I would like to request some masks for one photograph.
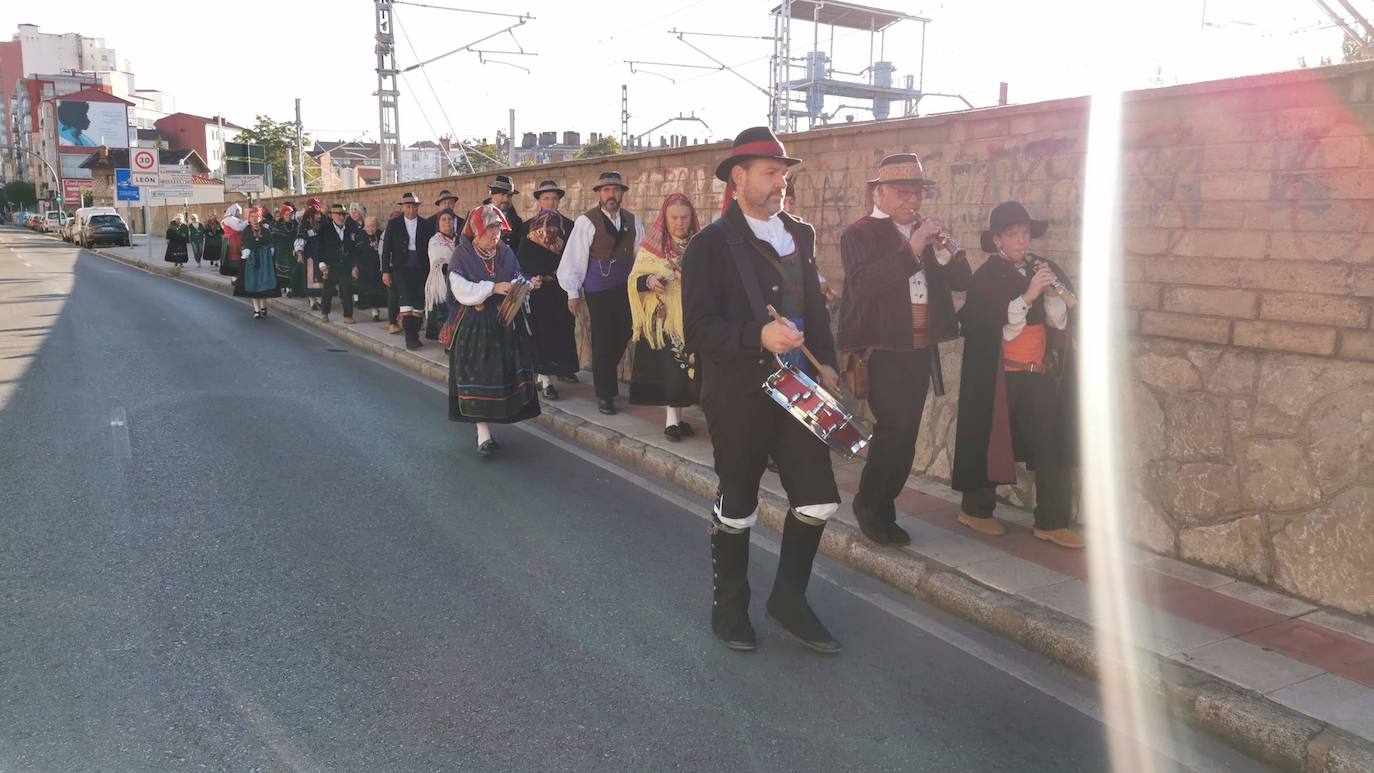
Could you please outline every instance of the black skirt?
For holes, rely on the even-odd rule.
[[[388,303],[387,289],[382,281],[380,259],[377,251],[369,246],[360,250],[357,256],[357,266],[360,274],[355,286],[358,298],[357,307],[365,309],[372,308],[385,308]]]
[[[530,294],[531,325],[537,350],[536,372],[544,375],[565,376],[575,375],[580,368],[575,337],[575,319],[569,311],[567,294],[557,283],[546,281],[543,286]]]
[[[535,355],[533,339],[527,331],[524,315],[518,316],[512,329],[501,324],[497,313],[502,296],[492,296],[480,307],[466,307],[455,333],[450,355],[449,378],[449,420],[461,422],[515,423],[540,415],[537,383],[534,369]]]
[[[699,386],[694,374],[694,367],[681,360],[669,349],[653,349],[641,338],[636,344],[628,399],[631,404],[659,406],[685,407],[699,403]]]

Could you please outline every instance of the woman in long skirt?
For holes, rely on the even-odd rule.
[[[180,265],[188,263],[188,245],[190,238],[190,232],[183,220],[182,215],[178,214],[172,218],[165,235],[166,243],[164,261]]]
[[[681,260],[689,240],[699,229],[694,207],[685,195],[675,192],[663,202],[657,219],[646,234],[628,281],[634,338],[636,343],[629,400],[632,404],[665,406],[665,435],[674,442],[694,434],[692,427],[680,417],[680,408],[696,404],[699,396],[695,358],[685,350],[681,282]]]
[[[567,380],[574,379],[580,366],[575,339],[575,319],[568,309],[568,296],[556,279],[556,274],[571,227],[571,221],[554,209],[543,209],[529,221],[526,237],[520,243],[516,257],[525,276],[542,278],[541,288],[531,292],[529,300],[532,327],[538,355],[536,368],[542,397],[555,401],[559,396],[553,381],[555,377]]]
[[[294,254],[294,243],[296,236],[296,224],[293,218],[294,208],[287,203],[278,208],[278,216],[271,224],[269,230],[273,240],[275,269],[279,286],[285,288],[285,295],[291,295],[290,284],[296,262]]]
[[[373,321],[382,321],[381,311],[387,307],[387,290],[382,280],[380,257],[383,232],[377,216],[364,216],[362,230],[354,232],[355,240],[352,247],[359,276],[356,284],[358,299],[356,307],[360,309],[371,309],[371,317]]]
[[[217,266],[221,259],[224,247],[224,236],[221,224],[217,216],[212,215],[207,218],[204,228],[204,259],[212,266]]]
[[[449,420],[476,424],[479,454],[489,457],[500,447],[491,434],[491,424],[514,423],[540,415],[540,409],[534,370],[535,348],[524,310],[516,310],[509,326],[501,321],[500,306],[518,284],[528,282],[537,287],[540,279],[525,279],[510,248],[500,238],[509,226],[499,210],[491,205],[481,205],[470,213],[449,265],[449,304],[454,311],[446,325],[453,328],[450,353],[449,394]]]
[[[458,220],[456,214],[450,209],[444,209],[435,215],[437,231],[428,243],[428,256],[430,268],[424,287],[424,296],[426,327],[433,329],[433,336],[427,332],[426,337],[437,340],[440,325],[436,320],[445,320],[448,315],[448,296],[447,269],[457,245],[458,234],[456,228]]]
[[[254,207],[250,212],[247,226],[241,234],[241,246],[242,270],[234,285],[234,295],[251,298],[254,310],[254,318],[260,319],[267,316],[267,298],[281,297],[274,261],[274,247],[271,231],[262,221],[263,211],[261,207]]]
[[[242,218],[242,209],[238,203],[229,205],[221,222],[222,231],[224,235],[225,247],[223,258],[220,267],[220,274],[238,277],[242,269],[241,246],[242,233],[247,226],[249,222]]]

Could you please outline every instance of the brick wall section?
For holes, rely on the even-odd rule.
[[[1374,614],[1374,541],[1351,536],[1374,533],[1374,513],[1359,504],[1374,499],[1374,227],[1374,63],[1362,63],[1136,92],[1126,95],[1121,213],[1125,315],[1122,321],[1137,359],[1131,385],[1134,428],[1127,450],[1137,477],[1130,516],[1133,535],[1145,545],[1361,614]],[[844,284],[837,247],[840,231],[871,208],[864,182],[889,152],[917,151],[940,186],[923,211],[943,217],[963,244],[974,249],[992,206],[1016,198],[1052,225],[1035,249],[1077,274],[1088,102],[1067,100],[835,127],[784,137],[790,152],[806,161],[794,171],[800,213],[817,227],[819,266],[835,283]],[[712,171],[728,146],[719,144],[512,170],[518,187],[527,193],[543,178],[555,178],[569,191],[563,210],[577,214],[595,203],[590,187],[603,169],[621,170],[632,187],[625,204],[648,220],[666,195],[680,190],[696,201],[706,219],[716,218],[723,190]],[[938,481],[949,477],[959,365],[958,345],[943,350],[949,396],[929,401],[914,470]],[[440,188],[454,189],[468,207],[484,198],[487,174],[323,195],[324,202],[361,200],[372,213],[387,214],[405,189],[431,202]],[[1028,478],[1005,492],[1016,502],[1033,497]],[[522,215],[532,212],[528,193],[516,197]]]

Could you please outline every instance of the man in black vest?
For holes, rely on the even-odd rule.
[[[419,336],[424,314],[424,285],[429,271],[428,244],[435,232],[427,220],[419,217],[420,202],[413,193],[406,193],[399,202],[403,216],[389,221],[384,232],[381,259],[384,285],[396,287],[399,304],[399,315],[408,349],[416,349],[423,346]]]
[[[321,310],[323,321],[328,322],[334,295],[337,291],[341,295],[344,323],[353,325],[354,284],[359,275],[352,247],[357,227],[354,221],[348,218],[347,212],[341,203],[330,204],[328,212],[330,221],[320,227],[316,242],[317,264],[322,279]]]
[[[594,387],[600,413],[616,414],[614,399],[618,394],[618,367],[630,339],[632,323],[627,281],[644,237],[643,226],[632,213],[621,208],[622,197],[629,189],[618,172],[602,172],[594,189],[600,203],[578,217],[568,238],[557,273],[559,283],[569,296],[568,308],[575,317],[585,294],[590,321]]]
[[[916,154],[904,153],[887,156],[881,163],[877,178],[869,181],[873,210],[846,228],[840,242],[846,289],[839,313],[838,346],[847,357],[866,366],[868,377],[868,402],[877,420],[853,508],[862,533],[876,544],[908,545],[910,537],[896,522],[896,501],[909,477],[929,385],[935,380],[937,395],[944,391],[936,363],[939,357],[938,342],[958,339],[959,330],[950,289],[965,291],[972,285],[972,272],[965,255],[952,240],[941,239],[944,226],[937,218],[922,218],[919,212],[925,190],[931,185]],[[944,248],[937,257],[936,246]]]
[[[829,389],[837,386],[836,353],[814,259],[815,235],[812,227],[780,211],[788,167],[801,162],[786,155],[784,147],[766,126],[744,130],[735,140],[732,153],[715,171],[736,197],[722,217],[701,230],[690,242],[682,262],[686,346],[700,358],[701,400],[713,443],[720,493],[713,511],[711,537],[713,584],[712,631],[727,647],[737,650],[754,650],[756,636],[748,615],[750,592],[747,576],[750,529],[756,521],[759,483],[770,454],[776,459],[789,502],[775,582],[767,606],[767,617],[808,647],[829,655],[842,649],[810,607],[804,596],[826,521],[838,508],[839,498],[827,446],[760,388],[781,359],[805,370],[798,351],[804,342],[822,366],[809,374]],[[770,321],[769,304],[786,319]]]

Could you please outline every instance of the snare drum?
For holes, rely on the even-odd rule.
[[[767,394],[835,452],[852,459],[869,443],[872,434],[835,397],[800,370],[784,366],[768,377],[762,386]]]

